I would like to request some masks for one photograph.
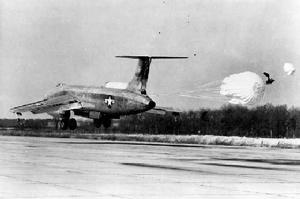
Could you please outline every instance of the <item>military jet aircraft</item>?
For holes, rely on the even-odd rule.
[[[102,124],[106,128],[110,127],[112,119],[117,119],[124,115],[135,114],[148,111],[153,111],[157,110],[159,115],[163,111],[168,112],[172,110],[166,108],[156,107],[156,103],[147,95],[146,89],[151,61],[154,59],[184,59],[188,57],[175,57],[153,56],[115,56],[118,58],[123,58],[138,59],[138,64],[134,76],[128,83],[120,82],[108,82],[103,86],[99,87],[95,86],[83,86],[62,84],[58,84],[55,89],[47,94],[43,100],[9,109],[14,113],[21,116],[23,112],[31,112],[34,114],[47,113],[57,119],[59,128],[64,130],[68,129],[73,130],[77,128],[77,123],[75,118],[70,118],[72,111],[73,115],[94,119],[94,125],[99,128]]]

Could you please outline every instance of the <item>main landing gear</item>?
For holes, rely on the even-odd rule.
[[[77,128],[77,123],[75,119],[74,118],[70,118],[70,112],[68,111],[67,113],[66,111],[64,115],[62,115],[62,119],[58,122],[58,127],[63,130],[67,130],[69,128],[71,130],[73,130]]]
[[[69,119],[64,119],[60,120],[58,124],[60,129],[65,130],[67,130],[69,128],[71,130],[73,130],[77,128],[77,123],[75,119],[73,118]]]
[[[104,117],[100,119],[94,119],[94,125],[96,128],[100,128],[102,124],[104,127],[105,128],[109,128],[111,125],[111,119],[109,118]]]

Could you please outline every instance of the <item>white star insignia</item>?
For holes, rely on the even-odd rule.
[[[106,99],[105,100],[106,105],[107,104],[110,109],[112,105],[113,104],[115,103],[115,100],[110,97],[112,96],[110,96]]]

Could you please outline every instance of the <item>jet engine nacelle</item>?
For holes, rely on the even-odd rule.
[[[128,87],[128,83],[124,82],[108,82],[106,83],[105,83],[104,87],[108,88],[121,89],[126,89]]]

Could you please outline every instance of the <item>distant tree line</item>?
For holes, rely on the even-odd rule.
[[[47,127],[48,123],[53,121],[50,119],[14,119],[0,119],[0,127],[3,128],[7,128],[11,127],[18,128],[24,128],[37,129],[41,129]]]
[[[274,106],[270,104],[253,108],[249,108],[241,106],[236,106],[228,105],[215,110],[207,109],[203,109],[181,113],[179,117],[174,116],[170,114],[165,115],[143,114],[128,116],[120,120],[120,129],[124,132],[130,133],[131,132],[161,134],[168,134],[189,135],[193,134],[208,135],[240,136],[257,137],[300,137],[300,110],[295,108],[287,109],[287,105]]]
[[[270,104],[253,108],[249,108],[241,106],[236,106],[228,105],[224,106],[219,109],[202,109],[195,111],[182,112],[179,117],[171,114],[161,115],[146,113],[121,117],[121,119],[114,122],[118,124],[111,127],[111,132],[133,133],[156,134],[165,134],[188,135],[194,134],[203,135],[245,136],[252,137],[274,137],[278,138],[285,137],[300,137],[300,110],[295,108],[288,109],[286,105],[274,106]],[[47,128],[54,128],[54,126],[49,125],[53,121],[49,119],[32,119],[19,121],[10,119],[0,119],[0,127],[3,128],[12,127],[38,129]],[[85,122],[81,122],[80,128],[90,132],[102,132],[104,129],[96,130],[90,120]]]

